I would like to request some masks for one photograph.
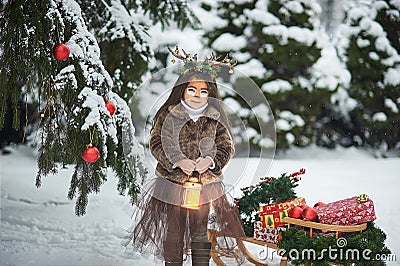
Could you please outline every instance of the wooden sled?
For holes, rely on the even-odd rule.
[[[286,216],[283,220],[283,222],[287,223],[287,227],[290,228],[290,225],[296,225],[306,227],[310,229],[310,235],[311,237],[314,229],[319,230],[323,230],[331,232],[336,232],[336,237],[338,237],[339,232],[356,232],[365,230],[367,227],[367,222],[359,225],[345,226],[331,225],[291,218]],[[244,254],[245,254],[249,262],[250,262],[257,266],[265,265],[265,266],[269,265],[265,261],[261,261],[252,254],[248,250],[243,242],[248,242],[264,247],[270,248],[278,251],[279,249],[276,244],[268,243],[264,241],[256,240],[251,237],[244,237],[239,239],[235,238],[238,245],[238,249]],[[218,246],[217,239],[220,235],[218,231],[214,230],[208,230],[209,241],[212,243],[211,256],[214,262],[219,266],[224,266],[226,265],[221,258],[218,252],[219,247]],[[280,266],[287,266],[287,257],[282,257],[280,264]]]
[[[242,238],[235,238],[237,243],[238,248],[247,258],[247,260],[257,266],[261,266],[262,265],[267,266],[268,264],[264,261],[262,261],[254,256],[247,248],[243,242],[247,242],[252,243],[264,247],[270,248],[275,250],[279,250],[276,244],[268,243],[264,241],[256,240],[252,237],[244,237]],[[208,230],[209,239],[212,244],[211,251],[211,256],[214,262],[219,266],[224,266],[226,265],[221,258],[218,249],[221,247],[218,247],[217,239],[220,235],[218,231],[214,230]],[[283,256],[280,263],[280,266],[287,266],[287,259]]]
[[[356,232],[365,230],[367,227],[367,223],[365,223],[357,225],[351,225],[347,226],[333,225],[325,224],[297,219],[289,217],[285,217],[284,219],[283,217],[283,222],[287,223],[287,225],[289,229],[291,224],[292,224],[300,226],[307,227],[310,229],[310,236],[312,236],[312,231],[313,229],[329,231],[330,232],[336,232],[336,238],[338,238],[339,231],[340,232]]]

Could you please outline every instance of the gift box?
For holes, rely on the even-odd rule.
[[[281,239],[281,235],[280,230],[281,232],[282,228],[266,228],[262,226],[262,222],[257,220],[254,224],[254,234],[253,238],[256,240],[264,241],[269,243],[273,243],[275,244]]]
[[[301,206],[306,204],[305,199],[303,198],[296,198],[280,203],[275,204],[261,205],[258,212],[260,216],[261,225],[265,228],[272,228],[287,225],[282,221],[284,217],[288,217],[288,213],[290,209],[296,206]]]
[[[355,225],[364,223],[372,221],[376,219],[373,201],[364,194],[349,198],[326,204],[321,206],[315,207],[320,223],[335,225]]]

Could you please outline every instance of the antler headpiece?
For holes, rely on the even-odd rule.
[[[183,48],[182,51],[182,55],[177,45],[174,51],[169,47],[167,48],[175,58],[171,59],[172,63],[176,62],[175,57],[184,62],[183,68],[180,68],[180,75],[184,74],[191,70],[200,72],[204,72],[208,73],[211,77],[216,78],[222,67],[226,67],[229,68],[228,74],[233,74],[233,67],[238,64],[237,60],[234,64],[227,54],[224,59],[219,62],[220,56],[216,57],[213,53],[207,58],[203,61],[198,61],[196,53],[192,57],[188,52],[187,54]]]

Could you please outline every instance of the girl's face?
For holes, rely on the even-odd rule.
[[[188,85],[184,92],[183,99],[187,105],[194,109],[197,109],[203,106],[207,103],[209,93],[207,83],[203,80],[198,80],[194,79],[196,80],[191,80],[188,84]]]

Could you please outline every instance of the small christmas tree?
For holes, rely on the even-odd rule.
[[[294,190],[298,185],[298,183],[301,179],[301,175],[305,174],[305,169],[300,169],[300,171],[291,174],[283,173],[279,178],[271,177],[264,177],[260,178],[261,182],[253,186],[246,187],[241,189],[243,196],[239,198],[235,198],[244,228],[246,236],[253,236],[254,228],[254,222],[259,220],[257,213],[260,204],[265,204],[278,203],[295,198],[296,194]]]

